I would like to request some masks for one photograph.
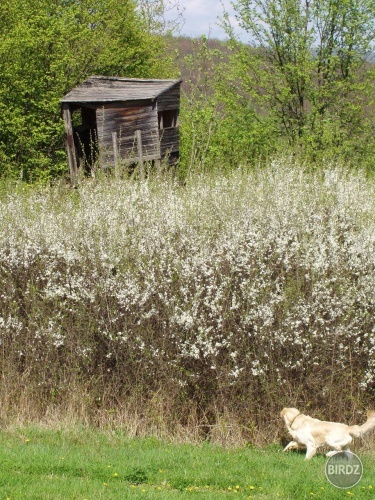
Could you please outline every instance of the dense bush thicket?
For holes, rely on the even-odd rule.
[[[261,440],[274,436],[280,408],[290,404],[310,409],[319,417],[324,399],[324,418],[358,422],[365,407],[373,404],[375,383],[375,210],[374,183],[352,166],[374,169],[374,61],[366,56],[374,47],[374,2],[270,0],[236,0],[235,5],[241,26],[250,34],[254,46],[239,43],[225,19],[229,42],[212,46],[206,38],[194,43],[193,52],[177,60],[184,77],[181,113],[181,157],[178,182],[167,177],[137,182],[117,176],[83,181],[75,191],[58,184],[50,188],[13,185],[0,190],[0,415],[5,421],[18,415],[24,420],[67,416],[97,424],[133,425],[134,432],[154,432],[170,436],[179,431],[224,441]],[[178,71],[172,67],[173,45],[162,19],[166,1],[4,0],[0,5],[0,174],[30,181],[60,176],[67,169],[59,101],[65,93],[92,73],[136,77],[175,77]],[[303,160],[316,170],[302,168]],[[332,166],[345,163],[347,171]]]
[[[375,378],[375,185],[363,176],[328,167],[324,172],[311,173],[287,160],[279,160],[269,167],[248,172],[237,171],[227,176],[195,176],[183,187],[168,179],[133,182],[118,179],[86,182],[74,191],[60,187],[29,191],[22,187],[2,192],[0,210],[0,306],[1,370],[0,411],[3,418],[39,418],[56,410],[61,418],[70,411],[77,417],[93,422],[128,421],[131,414],[137,427],[171,435],[179,428],[214,437],[220,427],[223,437],[233,434],[249,440],[274,437],[279,410],[286,405],[308,408],[318,416],[346,421],[361,420],[361,412],[374,401]]]

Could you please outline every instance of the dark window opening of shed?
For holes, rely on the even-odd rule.
[[[158,113],[158,117],[159,129],[172,128],[177,127],[178,125],[178,110],[166,110],[168,111],[163,111]]]

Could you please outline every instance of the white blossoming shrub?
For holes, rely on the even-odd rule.
[[[324,417],[347,420],[373,402],[375,382],[375,184],[360,173],[349,173],[334,167],[315,174],[285,160],[251,173],[235,172],[229,176],[195,177],[183,187],[168,179],[133,182],[118,179],[87,182],[74,191],[60,188],[2,193],[0,208],[0,318],[2,398],[8,397],[7,408],[16,407],[25,395],[41,413],[51,405],[64,405],[75,390],[85,395],[84,403],[91,413],[111,408],[117,411],[128,401],[137,402],[142,408],[157,395],[168,408],[164,416],[173,428],[174,422],[187,423],[192,411],[207,433],[219,415],[229,411],[246,429],[275,425],[275,416],[285,404],[322,411]]]

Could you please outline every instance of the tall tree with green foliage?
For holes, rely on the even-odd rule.
[[[152,33],[135,0],[3,0],[0,4],[0,175],[16,175],[28,180],[46,178],[57,175],[66,169],[66,162],[64,146],[64,130],[59,108],[59,102],[63,95],[91,74],[114,75],[134,77],[171,77],[172,67],[164,53],[165,39],[158,33]]]
[[[267,157],[274,151],[276,142],[273,122],[267,117],[260,117],[257,112],[246,91],[242,92],[238,85],[235,68],[228,59],[230,50],[225,42],[217,40],[210,40],[203,36],[201,39],[190,41],[190,48],[181,65],[186,82],[182,96],[181,131],[181,158],[179,169],[181,176],[193,171],[210,171],[214,170],[229,171],[241,165],[257,163],[259,159]]]
[[[349,156],[362,147],[362,155],[373,148],[371,104],[373,100],[373,67],[368,57],[374,47],[375,33],[375,2],[371,0],[236,0],[234,4],[240,25],[251,36],[251,46],[244,46],[237,42],[228,22],[227,27],[235,52],[237,78],[259,110],[261,116],[268,115],[273,116],[280,136],[285,137],[291,146],[301,145],[316,156],[318,151],[345,152]]]

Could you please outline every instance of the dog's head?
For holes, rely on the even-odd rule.
[[[289,428],[291,423],[293,422],[296,417],[300,414],[299,410],[295,408],[283,408],[280,414],[284,421],[286,426]]]

